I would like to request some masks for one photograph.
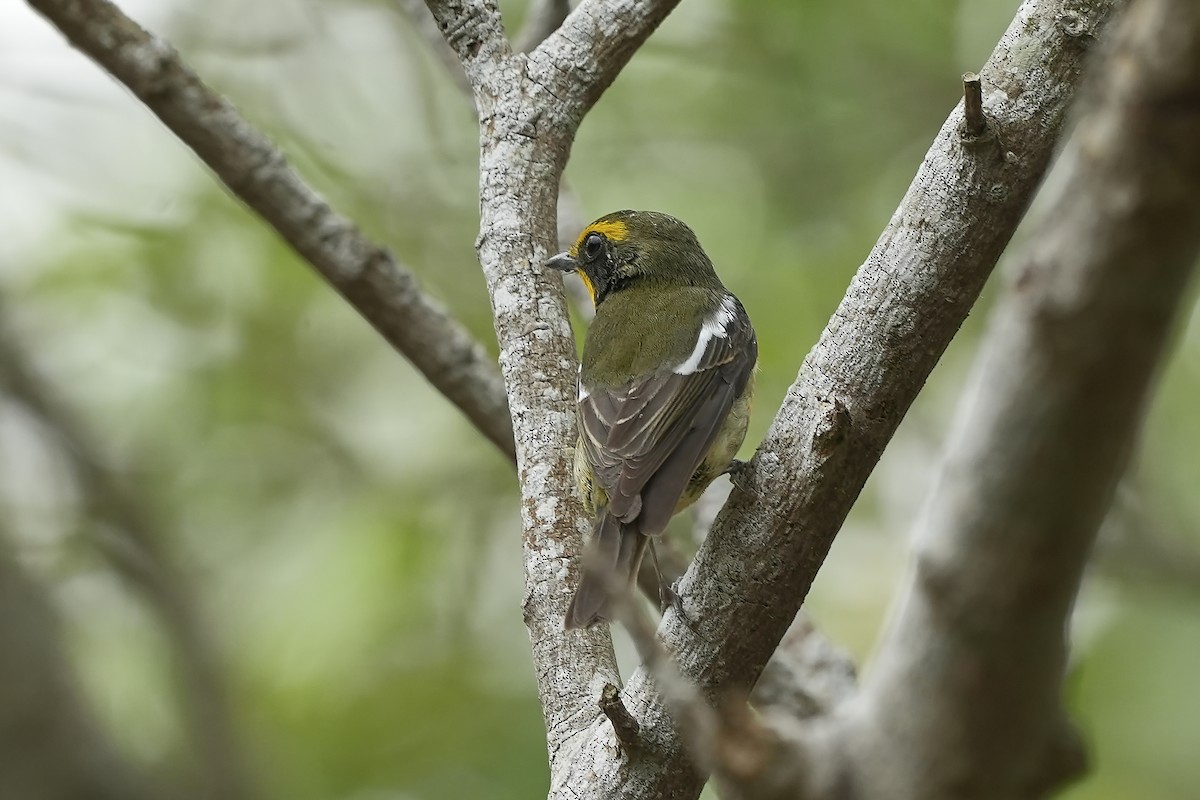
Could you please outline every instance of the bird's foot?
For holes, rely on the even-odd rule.
[[[674,609],[682,622],[690,628],[693,621],[685,609],[682,595],[676,590],[675,585],[668,585],[664,583],[660,589],[660,610],[664,615],[669,609]]]
[[[752,468],[751,462],[737,459],[733,459],[722,473],[727,475],[734,487],[744,492],[750,493],[749,481],[750,475]]]
[[[664,582],[660,582],[659,591],[659,609],[661,613],[665,613],[669,608],[674,608],[678,611],[682,611],[682,600],[680,596],[673,586]]]

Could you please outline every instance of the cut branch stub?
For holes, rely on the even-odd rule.
[[[964,124],[967,135],[971,137],[978,137],[982,135],[987,125],[983,110],[982,99],[982,89],[980,75],[969,72],[962,75],[964,99]]]

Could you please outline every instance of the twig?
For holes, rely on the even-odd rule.
[[[472,88],[463,69],[462,64],[441,33],[433,16],[423,0],[395,0],[398,6],[409,20],[413,28],[427,44],[437,59],[445,65],[454,81],[470,100],[474,100]],[[529,45],[518,47],[518,51],[525,51],[538,44],[559,26],[569,11],[568,0],[540,0],[537,8],[530,12],[529,27],[518,36],[518,40]],[[558,204],[558,249],[566,249],[588,222],[582,215],[578,200],[563,181],[560,185]],[[589,320],[595,315],[591,298],[581,281],[575,277],[569,277],[564,280],[564,286],[573,307],[581,319]]]
[[[599,708],[610,721],[617,739],[625,749],[627,753],[633,754],[641,745],[639,741],[640,727],[638,723],[625,706],[620,695],[620,690],[615,684],[607,683],[602,690],[599,704]]]
[[[370,241],[352,223],[332,210],[295,172],[278,149],[242,117],[227,100],[209,89],[180,59],[167,42],[148,33],[107,0],[27,0],[76,46],[131,90],[169,128],[198,155],[230,191],[268,223],[440,391],[465,414],[472,423],[509,458],[515,458],[511,426],[502,381],[485,349],[435,301],[423,293],[411,273],[398,264],[389,252]]]
[[[983,133],[986,127],[986,120],[983,112],[981,80],[977,73],[968,72],[962,75],[964,100],[964,121],[966,133],[972,137],[978,137]]]
[[[711,707],[709,699],[681,674],[674,659],[657,637],[652,623],[620,581],[613,581],[616,615],[631,637],[647,672],[651,675],[658,690],[647,713],[651,717],[656,716],[657,704],[661,702],[676,724],[684,739],[692,761],[706,772],[711,772],[720,783],[738,791],[738,796],[747,798],[763,796],[761,790],[766,783],[775,783],[774,773],[766,774],[778,757],[778,738],[770,728],[760,723],[750,711],[745,695],[736,692],[716,698],[718,708]]]
[[[1194,595],[1200,594],[1200,551],[1188,536],[1169,530],[1153,511],[1145,506],[1136,481],[1127,479],[1131,485],[1119,488],[1113,507],[1100,531],[1093,560],[1100,573],[1118,580],[1144,584],[1159,589],[1181,591]]]
[[[1014,271],[1015,278],[993,321],[939,481],[917,530],[916,561],[864,692],[864,711],[846,737],[856,761],[855,785],[867,796],[941,798],[1045,797],[1084,768],[1080,743],[1065,720],[1061,696],[1067,652],[1067,623],[1093,542],[1137,438],[1148,399],[1200,252],[1200,112],[1200,7],[1190,0],[1138,0],[1117,27],[1064,161],[1067,177]],[[886,746],[887,762],[870,760]]]
[[[234,799],[254,797],[229,708],[229,698],[213,645],[188,590],[186,581],[162,550],[161,539],[147,511],[107,467],[88,433],[71,412],[40,379],[4,324],[0,307],[0,384],[42,421],[45,428],[61,439],[62,450],[73,470],[90,514],[111,523],[112,529],[96,532],[90,541],[120,577],[141,596],[162,621],[173,647],[180,678],[179,696],[210,796]]]

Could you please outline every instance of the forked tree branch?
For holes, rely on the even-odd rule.
[[[1078,741],[1065,722],[1061,696],[1067,653],[1067,625],[1088,555],[1138,436],[1143,414],[1200,249],[1200,9],[1193,0],[1137,0],[1116,29],[1064,162],[1068,175],[1017,267],[1007,296],[995,315],[936,490],[918,530],[915,565],[844,744],[856,756],[856,780],[869,797],[998,800],[1045,797],[1084,766]]]
[[[181,60],[169,44],[144,30],[107,0],[27,0],[76,46],[134,93],[174,133],[191,148],[229,190],[273,228],[303,258],[509,458],[514,457],[511,425],[501,379],[484,349],[442,306],[421,291],[414,277],[385,249],[375,244],[348,220],[338,214],[290,167],[282,153],[239,114],[230,102],[207,87]]]
[[[689,621],[670,611],[659,632],[683,672],[711,701],[753,685],[801,603],[842,521],[901,418],[973,303],[1021,217],[1050,157],[1088,45],[1117,0],[1028,0],[982,72],[985,131],[976,137],[964,130],[961,106],[945,125],[903,201],[794,384],[748,474],[748,492],[736,490],[680,587]],[[526,614],[548,733],[553,797],[695,798],[703,784],[646,673],[639,670],[622,695],[648,748],[634,761],[624,756],[596,703],[606,685],[617,681],[609,637],[605,630],[563,633],[562,619],[574,580],[575,556],[588,523],[571,488],[570,450],[574,443],[574,351],[558,281],[548,279],[539,266],[555,246],[555,191],[579,122],[639,46],[678,0],[586,0],[529,56],[511,53],[493,0],[430,0],[430,9],[472,83],[481,125],[481,231],[477,249],[491,298],[516,442],[526,550]],[[35,6],[100,6],[103,1],[29,0]],[[184,80],[182,94],[196,91]]]
[[[577,360],[559,278],[545,274],[541,264],[558,247],[555,220],[558,183],[580,120],[640,44],[675,4],[676,0],[586,0],[529,56],[509,52],[493,0],[429,0],[430,9],[451,46],[461,57],[474,89],[481,135],[479,260],[489,289],[516,438],[524,531],[526,594],[524,607],[548,738],[553,796],[573,796],[588,785],[563,782],[581,759],[580,745],[590,743],[602,719],[597,702],[605,686],[620,683],[607,629],[565,632],[562,624],[574,582],[583,533],[589,526],[570,477],[576,435],[574,405]],[[609,726],[605,728],[611,754],[621,752]]]
[[[789,391],[746,476],[746,492],[737,487],[679,587],[687,620],[670,610],[659,631],[685,674],[714,699],[752,686],[790,624],[845,517],[895,429],[974,302],[1022,216],[1048,164],[1081,71],[1087,48],[1113,11],[1115,0],[1027,0],[981,72],[988,129],[981,138],[965,134],[961,103],[943,127],[899,207]],[[590,796],[692,798],[704,782],[689,762],[646,672],[638,671],[626,687],[625,697],[647,736],[659,736],[655,756],[631,765],[603,755],[579,759],[578,768],[562,780],[592,786]]]

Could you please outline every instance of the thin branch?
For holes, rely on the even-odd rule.
[[[963,74],[964,116],[964,125],[966,133],[970,136],[975,137],[982,135],[986,127],[986,121],[983,110],[983,100],[981,80],[979,74],[969,72]]]
[[[973,304],[1024,212],[1050,160],[1092,36],[1068,32],[1059,21],[1070,10],[1092,34],[1099,31],[1117,3],[1113,0],[1027,0],[980,74],[989,91],[984,103],[994,136],[964,142],[962,105],[948,118],[899,207],[798,376],[743,480],[750,492],[736,488],[679,587],[687,620],[668,610],[660,634],[686,676],[712,697],[735,687],[751,688],[795,616],[840,526],[893,432]],[[622,797],[695,797],[703,782],[688,765],[678,736],[668,736],[649,772],[653,778]],[[608,796],[626,781],[616,764],[583,763],[598,796]],[[626,695],[654,707],[652,684],[642,670],[626,686]],[[640,715],[644,730],[655,714]]]
[[[570,12],[570,0],[533,0],[526,19],[521,29],[515,37],[514,48],[517,52],[528,52],[537,46],[559,28]]]
[[[680,0],[584,0],[566,19],[561,26],[529,54],[527,73],[533,83],[548,95],[549,112],[570,130],[571,137],[583,117],[613,81],[630,58],[674,8]]]
[[[1136,480],[1132,480],[1130,485],[1119,489],[1113,507],[1100,530],[1093,562],[1100,574],[1124,582],[1200,595],[1200,550],[1190,537],[1178,531],[1171,531],[1155,511],[1147,507]]]
[[[73,44],[126,86],[214,172],[228,189],[272,227],[441,392],[462,411],[475,426],[509,458],[514,458],[511,424],[501,379],[483,347],[435,301],[421,292],[413,276],[386,250],[371,242],[351,222],[336,213],[293,171],[280,151],[240,115],[228,101],[208,88],[179,58],[177,53],[163,40],[146,32],[107,0],[28,0],[29,4],[58,28]]]
[[[408,19],[413,28],[426,43],[434,55],[446,68],[454,81],[470,100],[474,101],[472,86],[457,56],[440,32],[439,27],[424,0],[395,0],[398,6]],[[569,10],[569,3],[564,0],[539,0],[529,19],[529,24],[518,36],[518,40],[530,44],[517,49],[523,52],[535,46],[558,27]],[[557,249],[565,249],[589,221],[583,217],[577,198],[564,182],[559,185]],[[572,306],[580,318],[590,321],[594,314],[591,298],[581,281],[576,276],[563,281]],[[532,39],[540,34],[536,42]]]
[[[91,517],[92,544],[121,578],[145,600],[150,609],[158,615],[173,646],[179,682],[179,695],[209,795],[234,800],[255,796],[230,709],[230,701],[215,649],[188,589],[188,582],[163,551],[162,539],[147,510],[108,467],[89,433],[39,376],[8,330],[0,323],[0,384],[40,420],[47,430],[61,439],[61,450],[71,466]],[[102,519],[113,527],[103,530],[99,524]]]
[[[856,695],[856,668],[849,654],[833,643],[818,630],[805,610],[801,610],[764,669],[751,695],[756,706],[785,713],[793,719],[802,720],[820,716],[830,716]]]
[[[683,734],[691,760],[705,772],[711,772],[722,785],[732,790],[757,782],[765,767],[773,762],[777,753],[777,739],[773,732],[758,721],[748,708],[746,695],[737,692],[717,698],[706,697],[696,686],[681,674],[676,663],[657,636],[653,624],[618,579],[610,589],[618,599],[617,616],[632,639],[646,671],[651,675],[661,698]]]
[[[424,0],[449,49],[456,55],[479,104],[481,92],[496,94],[513,88],[493,83],[498,67],[511,57],[512,52],[504,31],[498,4],[493,0]]]
[[[1190,0],[1138,0],[1121,21],[1064,161],[1068,176],[1014,272],[1015,278],[993,322],[938,485],[918,529],[915,566],[864,693],[865,707],[849,737],[858,756],[856,782],[872,796],[934,800],[953,797],[996,798],[1047,796],[1082,767],[1076,738],[1065,723],[1061,694],[1067,654],[1066,627],[1091,547],[1137,439],[1145,408],[1200,251],[1200,111],[1200,7]],[[874,758],[886,748],[886,762]]]

